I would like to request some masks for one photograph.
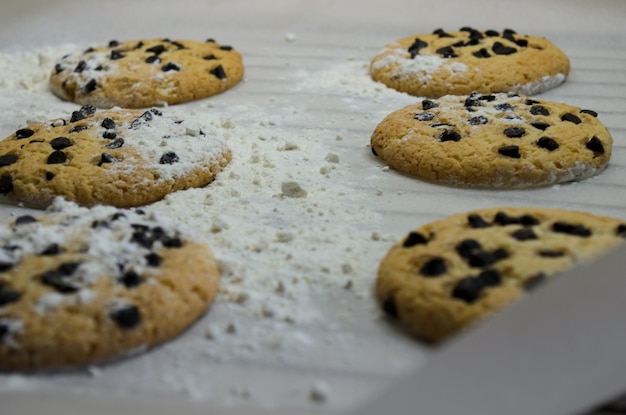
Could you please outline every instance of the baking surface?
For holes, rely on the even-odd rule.
[[[28,121],[68,115],[77,105],[58,101],[44,86],[42,72],[59,54],[94,43],[153,37],[204,39],[211,37],[236,48],[244,57],[245,81],[220,96],[170,108],[201,115],[224,132],[233,151],[233,163],[207,188],[182,192],[148,207],[198,227],[214,250],[224,276],[218,302],[190,330],[159,348],[118,362],[74,372],[41,376],[0,375],[0,413],[5,405],[16,413],[24,398],[47,396],[51,405],[59,400],[103,403],[113,395],[122,403],[160,402],[197,408],[247,408],[332,413],[351,408],[392,380],[423,362],[432,350],[405,335],[382,317],[371,293],[378,262],[393,242],[425,222],[470,209],[509,205],[575,209],[626,219],[624,180],[626,169],[626,12],[625,2],[540,1],[414,2],[396,0],[377,5],[354,1],[133,1],[112,0],[105,2],[28,0],[0,6],[0,65],[6,72],[0,80],[0,137],[8,136]],[[485,191],[458,189],[426,183],[392,171],[371,155],[368,144],[372,130],[387,113],[418,100],[375,83],[367,76],[368,61],[387,43],[411,34],[430,32],[439,27],[452,31],[462,26],[501,30],[505,28],[547,37],[571,58],[572,71],[566,83],[540,97],[595,110],[615,139],[611,163],[605,173],[583,182],[522,191]],[[2,201],[0,219],[32,211]],[[306,194],[291,193],[284,185],[295,182]]]

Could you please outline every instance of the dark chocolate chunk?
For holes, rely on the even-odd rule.
[[[378,155],[375,149],[373,148],[375,147],[370,147],[371,149],[371,151],[374,156],[378,157]]]
[[[0,272],[5,272],[11,269],[15,264],[8,262],[0,261]],[[1,289],[1,285],[0,287]]]
[[[455,52],[452,46],[445,46],[447,47],[442,47],[436,50],[436,53],[440,55],[444,58],[454,58],[459,56],[455,53]]]
[[[574,236],[586,237],[590,237],[592,234],[591,230],[586,227],[582,225],[576,224],[571,224],[564,222],[555,222],[552,227],[552,231],[558,233],[562,233]]]
[[[586,148],[594,152],[594,153],[603,154],[605,151],[602,142],[595,136],[593,136],[585,145]]]
[[[145,258],[148,266],[153,267],[157,267],[161,265],[162,259],[158,254],[154,253],[150,253],[145,256]]]
[[[519,150],[519,146],[513,145],[508,145],[510,146],[505,146],[498,149],[498,153],[504,156],[512,158],[520,158],[521,156]]]
[[[111,140],[116,138],[117,137],[117,133],[113,131],[105,131],[102,136],[103,136],[104,139],[108,139]]]
[[[476,277],[465,277],[457,282],[454,287],[452,291],[452,297],[463,301],[469,304],[474,303],[479,297],[481,293],[485,286],[482,280]]]
[[[453,127],[454,125],[448,123],[442,122],[437,122],[429,124],[429,126],[434,128],[438,127],[447,126]]]
[[[34,130],[27,128],[22,128],[24,129],[20,129],[15,132],[16,138],[17,139],[22,139],[30,137],[35,134]]]
[[[486,48],[482,48],[477,51],[473,52],[472,55],[477,58],[490,58],[491,56],[487,49]]]
[[[84,125],[77,125],[73,127],[67,132],[70,133],[74,133],[78,132],[83,131],[89,128],[88,126]]]
[[[48,181],[52,180],[55,176],[55,174],[51,172],[46,172],[45,176]]]
[[[501,103],[494,106],[497,111],[505,112],[508,111],[513,111],[515,107],[508,103]]]
[[[531,99],[527,99],[523,102],[527,105],[531,105],[540,104],[540,101],[535,100]]]
[[[440,142],[450,141],[454,141],[457,142],[461,140],[461,135],[457,132],[453,130],[445,130],[439,134],[438,138]]]
[[[407,236],[404,241],[402,245],[403,247],[408,248],[417,245],[427,244],[429,239],[420,233],[412,231]]]
[[[587,109],[584,109],[580,110],[580,113],[588,114],[594,117],[597,117],[598,115],[599,114],[595,111]]]
[[[5,175],[0,177],[0,194],[6,194],[13,190],[13,186],[12,177],[9,175]]]
[[[492,252],[493,255],[497,262],[498,261],[505,259],[509,257],[509,254],[507,250],[503,248],[498,248]]]
[[[130,270],[123,274],[118,280],[123,285],[128,288],[132,288],[137,286],[144,282],[141,276],[136,272],[132,270]]]
[[[414,42],[411,44],[407,50],[410,54],[411,55],[411,59],[415,58],[415,56],[419,55],[419,51],[424,48],[428,46],[428,43],[427,43],[422,40],[418,38],[416,38]]]
[[[461,257],[466,259],[470,257],[474,252],[482,250],[482,247],[480,243],[474,239],[465,239],[456,245],[455,250]]]
[[[144,230],[136,230],[132,235],[130,241],[139,245],[147,249],[151,249],[154,243],[154,239]]]
[[[42,275],[41,280],[43,284],[53,287],[57,291],[61,293],[71,293],[76,292],[81,288],[69,278],[73,274],[80,264],[75,262],[62,263],[57,269],[48,271]]]
[[[30,215],[21,215],[16,218],[14,222],[16,226],[28,224],[37,222],[37,220],[34,216]]]
[[[62,252],[61,251],[61,247],[56,243],[52,243],[41,252],[40,255],[47,256],[52,256],[57,255]]]
[[[5,324],[1,323],[0,324],[0,342],[9,334],[10,330],[9,326]]]
[[[465,108],[477,106],[481,106],[481,102],[476,98],[472,96],[469,97],[464,100],[464,106]]]
[[[106,129],[114,129],[116,126],[116,124],[114,120],[108,117],[106,118],[104,118],[101,123],[101,126]]]
[[[532,228],[528,227],[524,227],[517,230],[510,235],[515,239],[519,241],[524,241],[538,239],[537,235],[535,233]]]
[[[519,224],[520,220],[505,213],[505,212],[501,211],[497,212],[494,218],[494,223],[495,223],[501,226],[505,226],[515,224]]]
[[[523,47],[527,47],[528,45],[528,40],[526,39],[516,39],[515,42],[518,46]]]
[[[222,80],[227,78],[226,72],[225,71],[222,65],[219,65],[213,69],[209,71],[212,75],[216,76],[218,79]]]
[[[72,146],[72,144],[70,140],[66,137],[57,137],[53,139],[50,142],[51,147],[55,150],[61,150],[68,147]]]
[[[137,326],[141,323],[141,315],[139,310],[137,306],[133,305],[128,305],[128,306],[113,311],[108,315],[112,320],[116,322],[119,327],[125,329],[129,329],[133,328]]]
[[[485,228],[491,226],[488,222],[483,219],[480,215],[476,214],[472,214],[468,215],[468,225],[472,228],[478,229],[479,228]]]
[[[480,279],[484,286],[491,287],[496,286],[501,284],[502,280],[502,276],[500,272],[494,269],[486,269],[478,274],[478,279]]]
[[[16,302],[21,298],[21,294],[17,291],[9,289],[4,288],[0,285],[0,307],[4,306],[8,304]]]
[[[438,35],[439,38],[448,38],[453,36],[446,32],[441,28],[439,28],[435,30],[432,33]]]
[[[134,49],[141,49],[144,45],[143,41],[139,41],[135,47]]]
[[[565,113],[559,118],[563,121],[571,122],[575,124],[579,124],[582,122],[580,118],[573,114],[569,113]]]
[[[80,60],[77,65],[74,69],[73,72],[77,73],[81,73],[87,68],[87,64],[85,60]]]
[[[488,122],[488,118],[484,116],[480,115],[482,116],[476,116],[471,118],[468,122],[471,125],[480,125],[487,124]]]
[[[550,114],[549,110],[545,107],[541,105],[535,105],[530,108],[529,112],[533,115],[538,115],[549,116]]]
[[[550,126],[550,124],[543,122],[531,122],[530,125],[539,130],[544,131]]]
[[[480,268],[484,267],[489,266],[498,261],[498,258],[492,253],[485,251],[479,251],[471,253],[467,259],[468,264],[472,267],[476,267]]]
[[[538,256],[549,258],[554,258],[561,257],[565,255],[565,252],[561,250],[542,250],[538,251]]]
[[[109,59],[112,60],[116,60],[124,58],[125,56],[122,51],[118,50],[112,50],[109,56]]]
[[[222,45],[218,48],[221,50],[225,51],[229,51],[233,50],[233,47],[228,45]]]
[[[525,281],[523,283],[523,287],[526,291],[530,291],[533,290],[546,281],[546,276],[544,273],[540,273],[536,275],[529,278]]]
[[[169,62],[161,67],[161,70],[165,72],[170,71],[180,71],[181,67],[176,64],[172,62]]]
[[[621,237],[626,238],[626,224],[621,224],[617,226],[616,231],[616,235]]]
[[[62,65],[58,63],[54,66],[55,74],[59,74],[61,72],[65,70],[65,67]]]
[[[415,119],[419,121],[430,121],[435,118],[435,114],[430,112],[424,112],[422,113],[416,114],[414,118]]]
[[[388,298],[382,302],[382,308],[385,312],[388,315],[394,318],[398,318],[398,315],[396,303],[394,297],[390,297]]]
[[[63,152],[58,150],[56,150],[49,155],[47,159],[47,164],[60,164],[64,163],[67,159],[67,155]]]
[[[422,108],[425,112],[426,111],[433,108],[439,107],[439,104],[431,100],[425,99],[423,100],[422,101]]]
[[[519,219],[519,223],[524,226],[534,226],[540,224],[540,220],[533,216],[529,214],[523,214]]]
[[[0,167],[2,167],[10,165],[15,163],[18,159],[18,155],[14,154],[6,154],[1,156],[0,157]]]
[[[102,153],[100,159],[99,164],[97,165],[101,166],[103,164],[113,163],[118,161],[119,160],[110,154],[106,153]]]
[[[116,40],[111,40],[110,42],[109,40],[108,47],[115,47],[120,46],[120,42]]]
[[[479,100],[484,101],[490,102],[495,100],[496,98],[496,96],[494,95],[489,94],[485,95],[480,95],[478,98]]]
[[[172,164],[176,163],[180,161],[179,158],[176,153],[172,152],[165,152],[161,157],[159,161],[160,164]]]
[[[525,135],[525,129],[521,127],[508,127],[510,128],[506,128],[503,132],[507,137],[512,138],[519,138]]]
[[[83,93],[86,94],[93,92],[97,87],[97,81],[94,79],[90,79],[84,86],[82,90]]]
[[[155,55],[159,55],[167,51],[167,49],[163,44],[159,44],[146,49],[145,51],[151,53]]]
[[[178,237],[172,237],[164,236],[160,238],[160,239],[164,247],[169,248],[179,248],[183,246],[183,241]]]
[[[119,138],[112,141],[105,145],[106,148],[109,149],[116,149],[122,147],[124,144],[124,140],[121,138]]]
[[[145,60],[146,63],[151,64],[156,63],[160,63],[161,61],[160,57],[157,55],[150,55],[152,56],[148,56]]]
[[[500,42],[495,42],[492,47],[492,50],[495,54],[500,55],[509,55],[517,52],[517,48],[509,47],[504,45]]]
[[[205,56],[201,59],[208,60],[216,60],[217,58],[214,54],[210,54]]]
[[[485,33],[486,36],[491,37],[496,37],[500,36],[499,32],[494,30],[486,30]]]
[[[426,262],[420,269],[419,272],[422,276],[427,277],[436,277],[441,275],[447,272],[447,269],[444,258],[440,257],[433,257]]]
[[[536,144],[539,147],[545,149],[549,151],[553,151],[559,148],[559,144],[553,139],[549,137],[545,136],[539,138]]]

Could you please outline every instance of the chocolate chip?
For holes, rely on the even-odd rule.
[[[586,237],[590,237],[592,234],[591,230],[586,227],[582,225],[571,224],[564,222],[555,222],[552,227],[552,232],[562,233],[575,236]]]
[[[423,235],[422,234],[417,232],[411,231],[407,236],[404,241],[402,245],[403,247],[407,248],[412,247],[416,245],[420,245],[427,244],[428,242],[428,238],[427,238]]]
[[[113,131],[105,131],[102,136],[103,136],[104,139],[108,139],[111,140],[116,138],[117,137],[117,133]]]
[[[515,239],[519,241],[524,241],[538,239],[537,235],[535,233],[532,228],[526,227],[524,227],[512,233],[511,236]]]
[[[159,55],[167,51],[167,49],[163,44],[159,44],[146,49],[145,51],[149,53],[151,53],[155,55]]]
[[[529,214],[523,214],[519,219],[519,223],[524,226],[534,226],[540,224],[540,220],[537,218]]]
[[[494,30],[486,30],[485,33],[486,36],[491,37],[496,37],[500,36],[499,32]]]
[[[139,41],[135,47],[134,49],[140,49],[144,46],[144,42],[143,41]]]
[[[535,105],[530,108],[529,112],[533,115],[538,115],[549,116],[550,114],[549,110],[545,107],[540,105]]]
[[[9,289],[6,289],[1,286],[0,287],[0,307],[4,306],[8,304],[16,302],[21,298],[21,294],[17,291]]]
[[[538,251],[538,256],[549,258],[554,258],[561,257],[565,255],[565,251],[547,250],[542,250]]]
[[[421,101],[424,112],[425,111],[429,110],[433,108],[439,107],[439,104],[431,100],[426,99]]]
[[[0,323],[0,341],[1,341],[9,334],[10,330],[9,326],[6,324]]]
[[[154,243],[154,239],[144,230],[138,230],[134,232],[131,237],[130,241],[139,245],[147,249],[151,249]]]
[[[148,56],[145,60],[146,63],[151,64],[156,63],[160,63],[161,61],[160,57],[157,55],[150,55],[152,56]]]
[[[225,71],[222,65],[219,65],[213,69],[209,71],[212,75],[216,76],[218,79],[222,80],[227,78],[226,72]]]
[[[495,286],[500,285],[502,281],[502,277],[500,272],[494,269],[488,269],[483,271],[478,275],[478,279],[482,282],[484,286],[491,287]]]
[[[374,156],[378,157],[378,154],[373,146],[369,148],[371,148],[371,151]]]
[[[508,103],[500,103],[495,106],[495,109],[500,112],[513,111],[515,107]]]
[[[585,147],[595,153],[602,154],[605,152],[602,142],[595,136],[594,135],[585,145]]]
[[[62,65],[58,63],[54,66],[55,74],[59,74],[61,72],[65,70],[65,67]]]
[[[101,123],[101,126],[106,129],[114,129],[116,126],[116,124],[114,120],[108,117],[106,118],[104,118]]]
[[[497,212],[494,218],[494,223],[495,223],[501,226],[505,226],[515,224],[519,224],[520,220],[505,213],[505,212],[499,211],[501,212]]]
[[[116,40],[111,40],[110,42],[109,40],[108,46],[111,47],[116,47],[120,45],[120,44],[121,43]]]
[[[51,147],[55,150],[61,150],[68,147],[72,146],[72,144],[70,140],[66,137],[59,137],[52,139],[50,142]]]
[[[64,152],[57,150],[56,150],[49,155],[47,159],[47,164],[59,164],[63,163],[67,160],[67,156]]]
[[[160,164],[173,164],[179,162],[179,158],[176,153],[172,152],[165,152],[161,157],[159,161]]]
[[[183,246],[183,242],[180,238],[176,237],[171,237],[165,236],[161,238],[160,238],[164,247],[169,248],[179,248]]]
[[[119,138],[112,141],[105,145],[106,148],[109,149],[116,149],[122,147],[124,144],[124,140],[121,138]]]
[[[545,149],[549,151],[553,151],[559,148],[559,144],[553,139],[549,137],[545,136],[539,138],[536,144],[539,147]]]
[[[495,54],[500,55],[509,55],[517,52],[517,49],[503,45],[501,42],[495,42],[492,47],[492,50]]]
[[[180,66],[172,62],[169,62],[161,67],[161,69],[163,72],[172,71],[180,71]]]
[[[507,137],[512,138],[519,138],[525,135],[525,129],[521,127],[509,127],[511,128],[506,128],[503,132]]]
[[[452,297],[463,301],[469,304],[474,303],[479,297],[482,291],[485,287],[484,283],[479,278],[475,277],[465,277],[457,282],[454,287],[452,291]]]
[[[518,46],[523,47],[527,47],[528,45],[528,40],[526,39],[516,39],[515,42]]]
[[[439,134],[438,138],[440,142],[453,141],[457,142],[461,140],[461,135],[457,132],[453,130],[445,130]]]
[[[439,38],[448,38],[453,37],[453,36],[446,32],[441,28],[439,28],[435,30],[432,33],[438,35]]]
[[[424,112],[422,113],[416,114],[414,118],[415,119],[419,121],[430,121],[435,118],[435,114],[430,112]]]
[[[453,58],[458,57],[454,50],[452,46],[445,46],[447,47],[442,47],[436,50],[436,53],[440,55],[444,58]]]
[[[394,318],[398,318],[398,315],[396,303],[394,297],[390,297],[388,298],[382,302],[382,308],[385,313],[390,316]]]
[[[498,261],[498,257],[492,253],[485,251],[478,251],[471,253],[467,259],[468,263],[471,267],[476,267],[480,268],[488,266]]]
[[[116,60],[124,58],[126,56],[119,50],[112,50],[109,56],[109,59],[112,60]]]
[[[456,245],[455,250],[461,257],[466,259],[470,257],[474,252],[482,250],[482,247],[480,243],[474,239],[465,239]]]
[[[57,255],[61,252],[61,248],[57,243],[53,243],[49,245],[40,253],[40,255],[45,256],[52,256]]]
[[[468,122],[471,125],[480,125],[487,124],[488,122],[488,118],[484,116],[480,115],[482,116],[476,116],[471,118]]]
[[[491,56],[487,49],[486,48],[482,48],[477,51],[473,52],[472,55],[477,58],[490,58]]]
[[[597,117],[598,115],[598,113],[594,111],[586,109],[582,109],[581,111],[580,109],[580,113],[588,114],[594,117]]]
[[[2,167],[10,165],[15,163],[18,159],[18,155],[12,154],[8,154],[0,156],[0,167]]]
[[[69,130],[68,133],[74,133],[82,131],[87,130],[89,127],[85,125],[76,125]]]
[[[504,156],[512,158],[520,158],[519,146],[513,145],[508,145],[510,146],[505,146],[498,149],[498,153]]]
[[[141,315],[139,310],[137,306],[133,305],[128,305],[128,306],[113,311],[108,315],[112,320],[116,322],[119,327],[125,329],[129,329],[133,328],[137,326],[141,323]]]
[[[35,134],[34,130],[27,128],[22,128],[24,129],[20,129],[15,132],[16,138],[17,139],[22,139],[30,137]]]
[[[221,50],[225,51],[229,51],[233,50],[232,46],[226,45],[222,45],[218,48]]]
[[[55,177],[55,174],[51,172],[46,172],[45,174],[46,180],[50,181],[51,180]]]
[[[531,105],[540,104],[540,101],[535,100],[531,99],[527,99],[523,102],[527,105]]]
[[[447,272],[447,268],[445,262],[445,260],[441,257],[433,257],[426,262],[420,269],[419,272],[422,276],[427,277],[436,277],[443,274]]]
[[[626,238],[626,224],[621,224],[617,226],[616,231],[616,235],[621,237]]]
[[[98,85],[96,80],[94,79],[90,79],[84,86],[82,90],[82,91],[84,94],[88,94],[92,92],[96,89]]]
[[[468,225],[472,228],[476,229],[489,227],[492,226],[479,215],[477,214],[471,214],[469,215],[468,216]]]
[[[158,254],[154,253],[150,253],[145,256],[146,262],[147,260],[147,265],[151,267],[157,267],[161,265],[162,259]]]
[[[415,58],[415,56],[419,55],[419,51],[424,48],[428,46],[428,43],[418,38],[416,38],[412,44],[408,47],[407,51],[410,53],[411,59]]]
[[[12,177],[9,175],[5,175],[0,177],[0,194],[6,194],[13,190],[13,186]]]
[[[550,124],[543,122],[534,122],[530,123],[530,125],[539,130],[544,131],[550,126]]]
[[[476,98],[473,96],[469,96],[471,97],[466,98],[464,102],[464,106],[465,108],[477,106],[481,106],[481,102]]]
[[[137,286],[144,282],[141,276],[136,272],[132,270],[130,270],[117,280],[127,288],[132,288]]]
[[[87,64],[85,60],[80,60],[77,65],[74,69],[73,72],[77,73],[81,73],[87,68]]]
[[[106,153],[102,153],[100,159],[99,164],[97,165],[101,166],[102,164],[106,164],[113,163],[118,161],[119,160],[110,154]]]
[[[73,274],[80,264],[75,262],[68,262],[60,265],[57,269],[48,271],[42,275],[41,280],[43,284],[53,287],[57,291],[61,293],[72,293],[79,290],[79,286],[68,278]]]
[[[569,113],[566,113],[559,118],[563,121],[571,122],[575,124],[579,124],[582,122],[580,118],[573,114]]]
[[[216,60],[217,58],[214,54],[210,54],[205,56],[201,59],[208,60]]]
[[[533,290],[546,281],[546,276],[544,273],[540,273],[536,275],[529,278],[525,281],[523,283],[523,287],[526,291],[530,291]]]
[[[28,224],[37,222],[37,220],[34,216],[28,215],[24,215],[17,217],[15,220],[15,224],[16,226]]]

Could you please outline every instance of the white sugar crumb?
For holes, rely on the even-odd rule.
[[[330,391],[329,385],[323,381],[315,381],[311,387],[310,392],[310,396],[309,394],[311,400],[317,402],[324,402],[328,400]]]
[[[296,39],[296,34],[292,32],[287,32],[285,35],[285,40],[288,42],[294,42]]]
[[[281,194],[286,197],[291,198],[306,198],[308,193],[305,189],[304,190],[298,182],[281,182]]]

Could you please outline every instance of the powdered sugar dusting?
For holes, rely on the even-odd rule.
[[[540,79],[533,81],[523,85],[517,85],[512,87],[512,91],[515,92],[526,95],[534,95],[539,94],[548,90],[554,88],[564,82],[566,78],[565,74],[559,73],[553,76],[545,76]]]

